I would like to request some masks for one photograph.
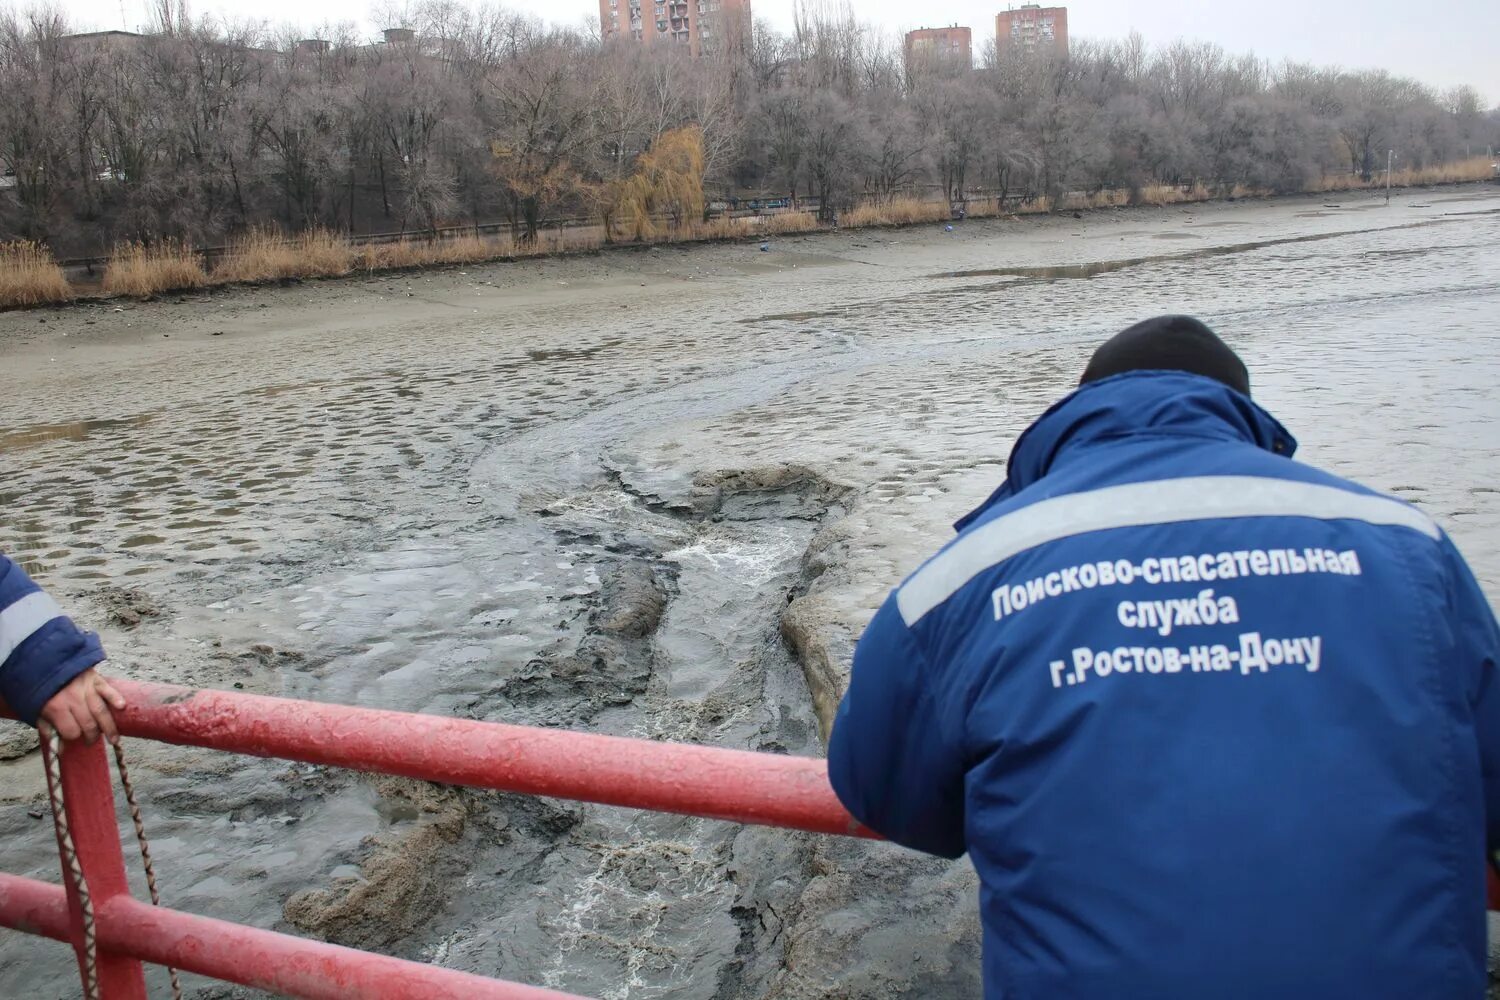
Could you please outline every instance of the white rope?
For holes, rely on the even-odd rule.
[[[114,754],[121,782],[133,823],[151,901],[154,906],[161,906],[153,864],[141,814],[126,764],[122,740],[113,744]],[[169,966],[168,971],[174,1000],[182,1000],[182,990],[176,970]]]
[[[96,933],[92,901],[68,824],[62,785],[60,761],[62,742],[55,730],[48,726],[45,733],[44,758],[50,803],[63,858],[77,890],[83,917],[85,962],[84,1000],[99,1000]],[[142,817],[128,772],[122,742],[115,742],[113,746],[115,760],[133,823],[152,904],[161,906],[152,859]],[[182,1000],[182,991],[176,969],[167,967],[174,1000]]]
[[[44,761],[51,808],[64,863],[69,871],[79,899],[82,915],[84,934],[84,1000],[99,1000],[97,965],[97,949],[92,901],[69,827],[64,800],[60,764],[62,741],[56,731],[49,726],[45,732]]]

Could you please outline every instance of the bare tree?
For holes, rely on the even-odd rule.
[[[594,142],[592,96],[582,40],[570,33],[534,30],[518,47],[514,57],[495,71],[489,81],[495,174],[508,194],[508,212],[517,237],[530,241],[537,237],[543,213],[583,188],[574,158]]]
[[[938,77],[924,78],[914,98],[917,113],[929,126],[934,160],[945,197],[950,201],[963,202],[970,171],[978,161],[986,135],[999,127],[998,99],[994,95],[975,86],[966,78],[951,79]]]
[[[12,183],[16,202],[7,225],[22,237],[44,242],[54,237],[63,221],[61,209],[67,193],[71,145],[58,122],[72,123],[66,109],[66,67],[74,60],[65,39],[68,30],[60,12],[36,9],[24,17],[0,10],[0,89],[6,96],[0,103],[0,165]]]
[[[811,94],[800,87],[782,87],[763,96],[759,109],[759,126],[755,131],[764,143],[769,175],[795,206],[799,184],[803,176],[806,147],[806,122],[811,110]]]
[[[852,106],[837,94],[825,90],[812,92],[805,101],[804,152],[808,173],[819,202],[819,218],[823,221],[835,221],[837,210],[851,206],[854,199],[854,183],[864,172],[868,163],[870,138],[863,121]]]
[[[1267,63],[1197,42],[1150,48],[1138,34],[1112,45],[1075,40],[1069,52],[1030,55],[985,44],[981,69],[907,74],[897,41],[860,20],[852,0],[795,0],[792,33],[781,35],[765,23],[724,25],[696,59],[678,47],[603,43],[595,30],[557,30],[488,2],[393,0],[376,17],[401,30],[374,44],[351,27],[324,27],[311,39],[190,16],[185,0],[150,0],[153,29],[145,35],[73,35],[57,13],[0,10],[0,238],[38,237],[79,252],[98,252],[119,238],[216,240],[247,226],[436,229],[506,219],[519,239],[532,239],[549,219],[593,214],[612,235],[626,185],[665,135],[696,129],[706,211],[749,193],[816,194],[826,217],[860,197],[940,193],[958,201],[984,187],[1004,199],[1123,188],[1136,197],[1157,184],[1292,191],[1333,172],[1373,178],[1391,149],[1404,167],[1477,155],[1500,141],[1500,118],[1471,87],[1436,91],[1390,73]]]
[[[871,106],[867,133],[871,136],[869,168],[876,198],[888,200],[900,191],[913,191],[928,169],[929,141],[921,126],[919,115],[914,109],[898,105],[883,112],[879,106]]]

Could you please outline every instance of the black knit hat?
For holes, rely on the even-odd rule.
[[[1192,316],[1170,315],[1149,319],[1131,326],[1105,342],[1093,355],[1080,381],[1081,385],[1130,371],[1153,370],[1181,371],[1212,378],[1245,395],[1250,396],[1250,381],[1247,368],[1237,354],[1206,325]]]

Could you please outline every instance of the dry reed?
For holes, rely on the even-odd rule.
[[[0,308],[33,306],[63,302],[73,298],[73,292],[65,276],[44,245],[28,241],[0,243]]]
[[[971,202],[966,208],[967,219],[982,219],[995,218],[1009,214],[1003,207],[998,199],[986,199],[982,201]]]
[[[443,240],[436,244],[433,255],[433,264],[469,264],[493,259],[508,254],[508,241],[490,240],[477,235],[470,234]]]
[[[103,290],[108,294],[145,298],[168,291],[202,287],[209,280],[196,254],[189,246],[175,240],[166,240],[155,243],[127,242],[116,246],[108,261],[103,282]]]
[[[347,239],[329,230],[314,228],[291,238],[267,229],[254,229],[232,241],[228,254],[215,267],[212,278],[216,283],[273,281],[286,279],[342,276],[349,273],[354,263],[355,255]]]
[[[876,201],[862,203],[841,216],[840,224],[847,227],[856,228],[871,226],[895,226],[946,221],[952,216],[949,203],[929,201],[910,196],[894,198],[884,202]]]
[[[588,228],[555,230],[542,233],[530,249],[539,254],[574,253],[596,251],[603,246],[603,231],[594,227]]]
[[[489,240],[475,235],[467,235],[439,241],[426,241],[405,239],[391,243],[369,245],[360,249],[355,257],[354,265],[364,270],[410,269],[418,267],[474,263],[510,255],[508,241]]]
[[[681,238],[688,240],[730,240],[744,238],[757,235],[754,217],[736,218],[721,216],[704,222],[697,222],[681,230]]]
[[[1391,171],[1390,183],[1392,188],[1464,183],[1487,180],[1493,176],[1492,161],[1487,157],[1479,156],[1451,163]],[[1385,188],[1387,181],[1384,170],[1373,172],[1370,179],[1366,180],[1355,174],[1340,174],[1325,176],[1310,183],[1305,190],[1312,192],[1334,192]]]
[[[1137,195],[1137,203],[1157,207],[1180,204],[1208,201],[1212,196],[1210,190],[1204,185],[1196,183],[1188,186],[1180,185],[1154,185],[1142,188]]]
[[[790,211],[762,217],[761,230],[763,234],[776,235],[783,235],[812,232],[821,227],[814,213],[806,211]]]
[[[367,271],[470,264],[495,260],[592,251],[603,246],[603,229],[590,227],[580,229],[550,230],[539,232],[535,241],[518,243],[509,236],[488,238],[472,234],[440,240],[402,240],[391,243],[369,245],[360,249],[354,257],[354,265]]]

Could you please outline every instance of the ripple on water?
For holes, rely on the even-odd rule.
[[[7,430],[0,430],[0,453],[15,452],[54,441],[82,442],[97,434],[106,436],[119,430],[139,428],[151,422],[155,417],[155,413],[145,413],[134,417],[82,420],[61,423],[35,424]]]

